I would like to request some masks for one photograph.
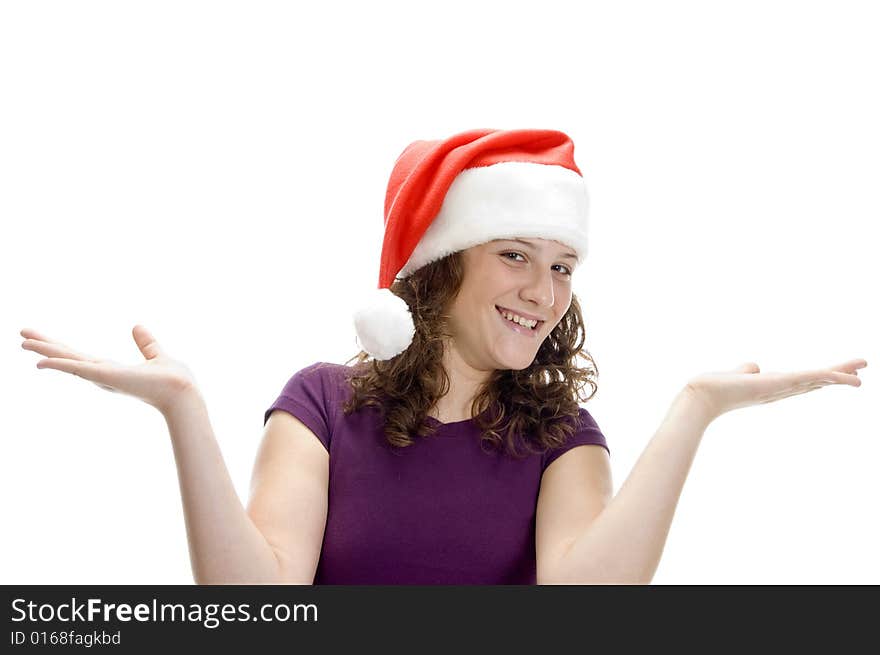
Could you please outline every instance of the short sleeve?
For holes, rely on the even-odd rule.
[[[582,445],[599,445],[606,449],[610,455],[610,451],[605,438],[598,425],[592,416],[585,408],[581,407],[579,411],[579,424],[574,434],[561,446],[549,450],[542,455],[542,471],[560,456],[574,447]]]
[[[292,414],[309,428],[329,451],[333,424],[333,391],[327,363],[317,362],[294,374],[284,386],[280,394],[264,414],[264,427],[273,410],[279,409]]]

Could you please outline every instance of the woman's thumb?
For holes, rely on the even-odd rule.
[[[152,359],[158,356],[162,353],[161,349],[152,334],[143,326],[139,324],[133,327],[132,332],[133,337],[138,347],[146,359]]]
[[[752,362],[748,362],[741,365],[735,369],[735,372],[744,373],[759,373],[760,369],[757,363]]]

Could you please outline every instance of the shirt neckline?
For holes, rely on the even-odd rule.
[[[430,416],[426,416],[426,420],[431,423],[439,427],[447,427],[456,426],[473,422],[474,418],[465,419],[457,421],[449,422],[442,422]]]
[[[438,431],[447,429],[448,428],[460,428],[465,427],[476,428],[476,418],[482,416],[490,414],[488,409],[477,416],[466,419],[444,423],[431,416],[426,415],[425,420],[437,428]]]

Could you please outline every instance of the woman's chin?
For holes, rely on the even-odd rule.
[[[532,352],[525,352],[524,348],[520,347],[515,352],[502,348],[496,348],[496,359],[499,364],[499,368],[503,370],[522,370],[529,367],[533,363],[536,353]]]

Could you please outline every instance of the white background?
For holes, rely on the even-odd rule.
[[[836,386],[724,415],[708,428],[680,498],[655,583],[880,583],[878,501],[878,356],[877,261],[880,23],[870,2],[445,2],[441,3],[364,3],[150,2],[4,3],[0,15],[0,262],[3,284],[2,419],[0,580],[4,583],[190,584],[192,579],[175,465],[164,419],[153,407],[58,371],[35,369],[39,354],[21,349],[20,329],[28,326],[84,351],[132,363],[141,360],[130,330],[140,322],[196,374],[232,478],[244,503],[266,410],[293,372],[316,361],[344,362],[357,352],[350,315],[360,293],[377,285],[385,186],[395,158],[409,142],[479,127],[561,129],[570,135],[591,193],[590,255],[574,286],[584,308],[589,348],[599,367],[599,392],[587,405],[608,438],[616,490],[623,483],[683,383],[698,373],[756,361],[764,371],[804,370],[864,357],[861,387]]]

